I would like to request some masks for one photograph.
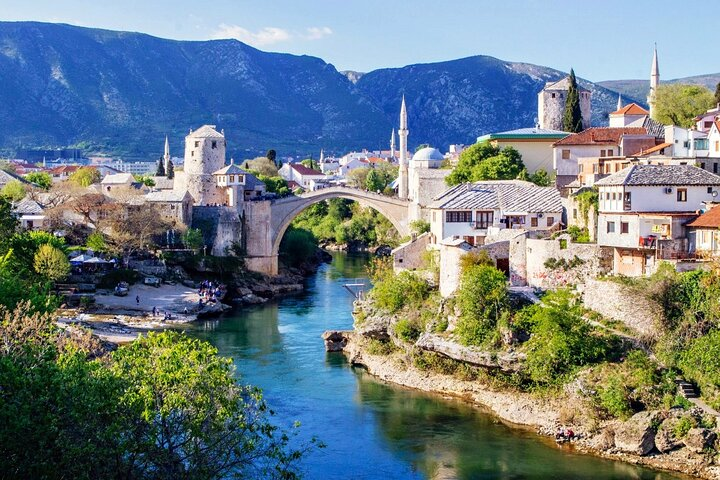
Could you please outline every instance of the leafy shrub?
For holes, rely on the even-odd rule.
[[[692,417],[684,416],[679,418],[673,429],[673,432],[676,438],[684,438],[690,430],[696,426],[696,423]]]
[[[461,342],[467,345],[478,345],[482,344],[495,325],[507,303],[507,287],[505,275],[495,268],[487,265],[471,265],[462,273],[460,286],[457,297],[458,304],[462,312],[456,330]]]
[[[400,319],[394,326],[394,331],[397,336],[401,339],[406,342],[411,343],[415,342],[420,336],[422,332],[421,328],[417,324],[406,319]]]
[[[611,353],[615,339],[594,334],[591,327],[583,318],[582,306],[569,290],[558,290],[543,297],[543,306],[536,310],[531,321],[533,325],[531,338],[527,343],[527,363],[529,375],[533,381],[539,384],[551,384],[562,380],[578,367],[604,360]]]
[[[486,250],[473,250],[460,257],[460,271],[464,273],[465,271],[474,266],[482,265],[487,266],[494,267],[495,263],[490,257]]]
[[[408,305],[418,305],[426,298],[429,289],[427,283],[411,272],[405,270],[396,275],[390,271],[383,275],[374,285],[371,294],[379,307],[393,313]]]
[[[410,227],[411,231],[418,235],[429,232],[430,230],[430,224],[428,221],[421,219],[410,222]]]
[[[365,348],[367,353],[373,355],[387,355],[391,354],[394,350],[394,345],[389,341],[383,341],[376,339],[369,339],[367,343]]]
[[[704,397],[708,398],[714,406],[720,406],[720,399],[718,393],[720,386],[720,330],[714,330],[706,335],[691,341],[684,352],[680,354],[679,366],[684,374],[686,378],[696,383],[701,389]]]
[[[590,241],[589,230],[585,227],[581,228],[575,225],[567,227],[566,233],[570,235],[571,239],[574,243],[589,243]]]
[[[280,254],[284,261],[294,266],[299,265],[305,261],[315,253],[317,249],[317,241],[310,231],[290,226],[283,237],[280,246]]]

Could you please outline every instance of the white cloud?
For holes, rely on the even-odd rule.
[[[242,27],[238,25],[231,25],[222,23],[211,35],[213,39],[221,39],[232,38],[257,47],[266,46],[284,42],[294,39],[311,40],[319,40],[332,34],[334,32],[328,27],[307,27],[303,33],[295,33],[281,28],[273,27],[266,27],[254,32]]]
[[[218,39],[233,38],[248,44],[255,46],[263,46],[275,44],[289,40],[292,36],[289,32],[283,29],[274,27],[265,27],[255,32],[250,31],[237,25],[221,24],[211,37]]]
[[[328,27],[308,27],[304,36],[302,37],[308,40],[318,40],[323,38],[332,34],[334,32]]]

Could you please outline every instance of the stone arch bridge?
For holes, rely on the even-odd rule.
[[[246,265],[251,270],[273,275],[278,274],[278,256],[280,243],[285,232],[294,218],[311,205],[331,198],[342,198],[357,201],[376,210],[389,220],[402,237],[410,234],[408,215],[410,201],[347,187],[330,187],[294,196],[267,201],[254,201],[245,203],[245,229]]]

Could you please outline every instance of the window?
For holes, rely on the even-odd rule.
[[[570,150],[568,149],[563,149],[561,153],[563,159],[565,160],[570,159]]]
[[[627,222],[620,222],[620,233],[623,234],[628,234],[629,232],[629,223]]]
[[[610,200],[610,192],[606,192],[606,200]]]
[[[712,121],[705,121],[704,124],[704,128],[709,129],[712,127]]]
[[[531,220],[531,227],[537,227],[538,225],[538,218],[536,217],[532,217]]]
[[[614,151],[612,150],[614,149],[608,149],[607,153],[609,157],[613,156]]]
[[[700,168],[703,169],[705,169],[705,163],[703,162],[700,163]]]
[[[627,211],[631,210],[632,206],[631,205],[631,192],[625,192],[624,197],[624,202],[623,207],[625,211]]]
[[[714,163],[713,166],[713,173],[717,174],[718,172],[718,163]]]
[[[606,155],[606,149],[605,151],[604,149],[600,151],[600,157],[605,157]]]
[[[217,147],[217,141],[212,141],[211,146],[212,149],[216,149]]]
[[[476,228],[481,229],[486,229],[493,224],[493,211],[476,211]]]
[[[708,194],[712,194],[713,190],[713,187],[707,187],[707,192]]]
[[[720,151],[720,141],[715,141],[715,151],[718,152]]]
[[[550,227],[555,223],[554,219],[555,218],[550,216],[548,217],[547,218],[547,226]]]
[[[191,156],[194,157],[194,155],[195,151],[191,151]]]
[[[576,219],[577,217],[577,210],[575,207],[573,210],[573,219]]]
[[[677,191],[677,201],[680,202],[686,202],[687,200],[687,189],[685,188],[678,188]]]
[[[438,212],[434,211],[432,213],[432,219],[434,223],[437,219],[436,218],[436,213]]]
[[[613,221],[608,221],[606,225],[607,233],[615,233],[615,222]]]
[[[551,98],[555,98],[555,93],[551,93]]]
[[[446,222],[451,223],[468,223],[472,221],[472,215],[471,211],[446,211]]]
[[[235,175],[230,175],[230,182],[235,182]]]
[[[199,141],[195,141],[194,144],[194,145],[196,148],[199,147],[200,143]]]

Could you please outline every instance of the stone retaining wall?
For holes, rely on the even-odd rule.
[[[657,325],[662,318],[661,306],[653,302],[624,285],[608,280],[587,279],[583,285],[578,288],[582,293],[583,302],[586,307],[599,313],[607,318],[619,321],[642,334],[651,335],[657,332]]]

